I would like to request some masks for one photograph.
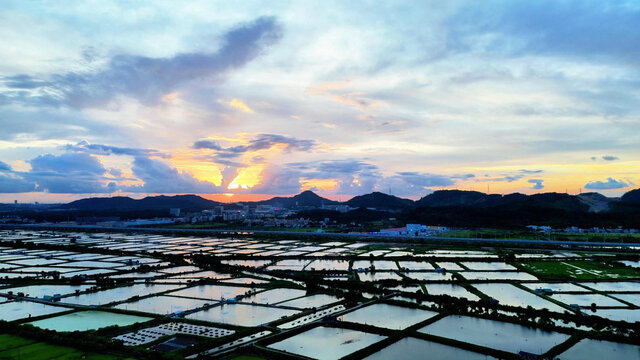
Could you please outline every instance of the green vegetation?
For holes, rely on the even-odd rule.
[[[620,279],[640,277],[640,271],[632,268],[618,266],[614,263],[595,261],[583,260],[581,261],[537,261],[518,263],[519,266],[542,279],[573,279],[582,280],[605,279]]]
[[[3,333],[0,337],[0,359],[16,359],[35,360],[44,359],[67,360],[79,359],[100,360],[111,360],[120,359],[119,357],[85,352],[69,347],[53,345],[43,342],[38,342],[18,336]]]

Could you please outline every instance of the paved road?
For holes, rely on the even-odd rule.
[[[422,240],[437,243],[490,243],[524,245],[528,244],[533,245],[608,247],[623,247],[628,248],[635,247],[640,248],[640,243],[610,242],[567,241],[549,240],[500,239],[472,238],[464,237],[460,238],[429,236],[412,236],[408,235],[388,236],[354,233],[328,233],[306,232],[277,231],[230,229],[194,229],[155,227],[104,227],[92,225],[20,224],[14,225],[13,224],[0,225],[0,228],[18,228],[44,230],[48,229],[55,230],[89,230],[108,231],[143,232],[187,233],[240,235],[247,234],[284,235],[302,237],[314,237],[323,235],[348,239],[382,242],[386,240],[392,245],[414,245],[414,243],[395,243],[399,240]]]

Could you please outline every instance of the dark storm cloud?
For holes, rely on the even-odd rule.
[[[183,83],[199,78],[224,76],[228,71],[241,67],[259,55],[265,48],[279,40],[281,33],[280,26],[273,17],[261,17],[250,23],[231,30],[222,36],[224,45],[215,53],[182,53],[169,58],[155,58],[131,55],[118,55],[111,58],[105,68],[96,72],[71,72],[63,74],[54,74],[45,80],[36,78],[27,74],[23,74],[2,78],[2,84],[9,89],[9,100],[32,105],[47,105],[68,106],[76,108],[96,107],[103,106],[119,95],[131,96],[146,104],[154,104],[163,96],[177,88]],[[10,92],[16,89],[30,89],[30,94]]]
[[[625,188],[636,185],[630,181],[618,180],[610,177],[605,181],[591,181],[587,183],[584,187],[591,190],[606,190],[621,189]]]

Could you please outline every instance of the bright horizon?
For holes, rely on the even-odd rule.
[[[614,198],[640,185],[640,104],[638,54],[640,47],[640,5],[634,2],[472,1],[403,3],[317,2],[245,2],[241,8],[225,2],[192,2],[187,8],[178,3],[137,2],[133,3],[73,2],[66,4],[8,1],[1,14],[0,109],[0,202],[66,202],[93,196],[128,196],[139,198],[152,194],[192,193],[225,202],[258,200],[310,190],[330,199],[344,199],[375,191],[416,199],[440,189],[474,190],[487,193],[596,192]]]

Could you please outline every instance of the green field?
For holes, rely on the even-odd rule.
[[[83,352],[74,348],[59,346],[27,339],[17,336],[3,333],[0,337],[0,359],[14,359],[37,360],[51,359],[60,360],[89,359],[87,360],[115,360],[120,358],[114,356]]]
[[[640,271],[636,269],[624,267],[620,267],[607,263],[584,260],[582,261],[540,261],[524,262],[519,264],[521,267],[542,279],[549,279],[553,278],[564,279],[568,278],[579,280],[604,279],[620,279],[640,277]]]

